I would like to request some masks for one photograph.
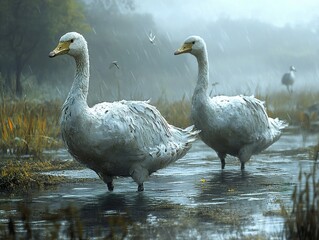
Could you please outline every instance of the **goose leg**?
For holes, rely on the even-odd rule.
[[[144,191],[144,187],[143,184],[145,180],[147,180],[149,173],[147,169],[139,165],[136,165],[130,170],[130,174],[133,179],[138,185],[138,190],[139,192]]]
[[[107,184],[107,187],[109,191],[113,191],[114,187],[113,182],[113,177],[106,175],[104,175],[100,173],[98,173],[99,177]]]
[[[143,183],[142,183],[138,185],[138,192],[144,191],[144,188]]]
[[[245,168],[245,163],[250,160],[250,158],[252,155],[252,149],[255,149],[256,148],[255,144],[258,144],[258,142],[256,143],[244,146],[239,152],[238,158],[239,158],[241,165],[241,170],[243,171]]]
[[[221,164],[221,168],[224,169],[225,167],[225,160],[226,154],[222,153],[218,153],[218,157],[220,158]]]
[[[245,168],[245,163],[243,162],[241,162],[241,170],[244,170]]]
[[[113,181],[109,182],[107,182],[107,186],[109,191],[113,191],[114,188]]]

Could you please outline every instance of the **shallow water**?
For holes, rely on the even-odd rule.
[[[108,192],[105,184],[90,169],[53,172],[49,174],[63,175],[74,178],[86,178],[94,180],[88,182],[72,184],[64,184],[54,189],[31,192],[26,196],[8,196],[2,195],[0,201],[0,226],[7,224],[8,216],[17,214],[18,203],[23,203],[28,205],[34,213],[32,226],[40,230],[47,227],[50,223],[37,217],[46,209],[53,211],[69,205],[75,206],[79,212],[79,217],[83,223],[87,237],[97,239],[101,236],[107,234],[112,224],[109,219],[121,219],[121,224],[133,226],[127,234],[128,239],[134,236],[141,238],[166,239],[221,239],[245,235],[265,234],[272,239],[280,239],[283,226],[283,219],[280,215],[281,204],[289,208],[291,204],[291,196],[293,188],[298,181],[299,168],[309,171],[313,165],[306,147],[317,143],[317,135],[309,136],[303,145],[301,135],[284,134],[280,139],[261,154],[254,156],[246,165],[245,171],[241,171],[239,161],[233,157],[227,157],[225,170],[221,171],[220,162],[215,152],[200,141],[196,142],[186,156],[170,166],[153,174],[148,181],[144,183],[145,191],[141,193],[137,192],[137,186],[131,178],[119,178],[114,181],[115,188],[113,192]],[[70,158],[63,150],[58,154],[60,158]],[[16,227],[21,230],[23,226],[21,224]]]

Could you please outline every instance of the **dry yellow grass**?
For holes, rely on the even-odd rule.
[[[319,103],[319,92],[307,91],[301,92],[295,92],[291,94],[284,92],[278,92],[264,95],[258,94],[255,97],[265,102],[265,106],[270,117],[277,117],[283,119],[287,121],[291,124],[306,124],[306,120],[304,115],[304,111],[310,106],[316,103]],[[317,117],[312,115],[310,120],[314,120]]]
[[[179,127],[184,128],[190,125],[191,125],[190,115],[191,109],[191,105],[190,101],[189,101],[184,98],[180,101],[170,102],[166,99],[162,98],[155,102],[155,105],[157,108],[168,122],[169,123],[175,126]]]
[[[16,102],[2,102],[0,106],[0,116],[1,130],[0,149],[3,154],[14,154],[18,156],[26,154],[31,155],[38,155],[45,149],[61,146],[61,142],[59,139],[60,128],[59,130],[60,102],[37,103],[22,101]]]
[[[25,154],[34,155],[40,154],[44,149],[58,147],[62,147],[60,136],[59,120],[61,103],[60,101],[54,101],[38,103],[22,100],[21,101],[9,102],[2,101],[0,104],[0,121],[1,125],[0,138],[0,152],[8,154],[14,154],[18,156]],[[286,121],[290,124],[297,125],[306,129],[310,128],[311,123],[317,116],[316,114],[309,117],[305,116],[304,111],[306,108],[318,102],[319,97],[319,93],[309,92],[298,92],[290,94],[283,91],[264,95],[256,94],[257,98],[264,101],[268,113],[270,117],[277,117]],[[192,124],[190,118],[191,104],[189,99],[182,98],[180,101],[170,102],[165,96],[153,103],[170,124],[183,128]]]

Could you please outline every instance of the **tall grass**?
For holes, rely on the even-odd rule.
[[[190,115],[191,109],[191,105],[190,101],[185,99],[185,97],[184,97],[179,101],[171,102],[165,97],[161,97],[161,98],[157,100],[154,104],[168,122],[169,123],[175,126],[179,127],[184,128],[190,125],[191,125]]]
[[[302,128],[309,129],[312,121],[316,120],[317,116],[313,115],[309,119],[303,112],[310,106],[314,104],[319,102],[319,93],[309,91],[298,92],[290,94],[284,91],[281,92],[278,92],[266,94],[261,94],[257,93],[255,97],[263,101],[267,110],[268,116],[275,118],[279,118],[286,121],[290,124],[299,126]],[[173,102],[169,101],[167,97],[164,95],[155,102],[154,104],[169,123],[181,127],[185,127],[191,124],[190,114],[191,108],[191,101],[183,97],[181,100]]]
[[[299,176],[299,183],[294,189],[292,196],[293,205],[292,210],[289,215],[285,209],[286,214],[285,229],[284,228],[286,239],[292,239],[315,240],[319,239],[319,178],[316,174],[317,170],[316,170],[318,164],[314,164],[312,171],[309,173],[303,173],[302,169],[300,169]]]
[[[290,94],[286,92],[277,92],[265,95],[259,94],[254,95],[259,99],[265,102],[265,105],[267,109],[269,116],[273,117],[277,117],[285,120],[291,124],[308,124],[307,119],[304,119],[304,115],[303,112],[310,106],[314,104],[319,102],[319,92],[307,91],[301,92],[294,92]]]
[[[25,154],[34,155],[39,155],[44,149],[49,148],[61,147],[62,145],[59,135],[60,135],[59,121],[61,101],[38,102],[23,100],[18,101],[2,101],[0,104],[0,121],[1,125],[0,138],[0,153],[7,154],[13,154],[20,156]],[[268,112],[269,116],[274,117],[278,117],[292,124],[309,127],[311,119],[305,119],[302,113],[309,106],[315,103],[319,98],[319,93],[307,92],[302,92],[290,94],[283,92],[278,92],[265,95],[256,94],[256,97],[264,101]],[[192,124],[190,118],[191,104],[190,100],[183,97],[180,101],[171,102],[165,95],[153,103],[170,124],[180,127],[186,127]]]
[[[1,126],[0,137],[0,152],[4,154],[14,154],[18,156],[25,155],[38,155],[42,153],[44,149],[61,146],[61,142],[59,138],[60,131],[59,124],[60,109],[61,103],[56,101],[42,103],[30,102],[22,100],[21,101],[1,102],[0,109],[0,120]]]

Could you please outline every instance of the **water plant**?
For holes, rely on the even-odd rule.
[[[299,183],[294,189],[292,196],[293,205],[290,214],[284,207],[283,209],[286,214],[285,227],[284,232],[287,239],[305,239],[312,240],[319,239],[319,176],[315,173],[317,173],[317,164],[315,163],[310,173],[304,173],[301,168],[300,170],[298,179]]]

